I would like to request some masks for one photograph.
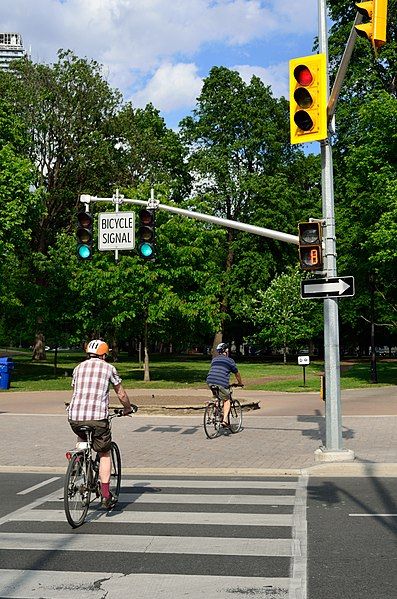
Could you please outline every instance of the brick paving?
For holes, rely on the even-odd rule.
[[[171,390],[146,390],[146,394],[141,393],[140,413],[132,418],[121,418],[114,421],[113,434],[120,446],[126,471],[173,469],[188,472],[212,470],[247,473],[263,470],[283,472],[316,466],[314,451],[325,444],[324,406],[316,394],[288,394],[239,391],[242,403],[259,402],[260,410],[243,411],[243,431],[235,435],[225,433],[213,441],[206,438],[202,427],[203,409],[197,409],[188,414],[174,407],[185,404],[186,390],[179,394]],[[37,468],[52,468],[62,472],[66,466],[65,451],[74,446],[74,436],[67,424],[64,402],[71,396],[68,392],[24,393],[3,392],[0,396],[0,469]],[[342,393],[343,423],[343,448],[354,451],[356,464],[387,464],[397,466],[397,386]],[[209,393],[203,390],[189,390],[190,404],[197,408],[205,403]],[[153,395],[159,397],[158,406],[160,414],[145,413],[145,407],[153,406]],[[174,408],[166,411],[161,407],[171,404]],[[132,401],[136,401],[135,393],[130,391]]]

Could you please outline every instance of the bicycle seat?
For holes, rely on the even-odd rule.
[[[211,392],[212,391],[213,396],[215,396],[216,398],[218,391],[219,393],[219,386],[217,385],[212,385],[211,383],[210,388]]]
[[[82,425],[75,429],[79,436],[84,439],[85,437],[86,439],[86,433],[88,432],[92,432],[94,431],[94,427],[87,425]]]

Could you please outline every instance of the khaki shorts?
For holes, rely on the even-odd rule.
[[[221,399],[225,401],[226,400],[230,399],[230,391],[227,389],[221,386],[217,385],[219,389],[219,395]],[[215,398],[215,393],[213,392],[211,388],[211,384],[208,384],[208,386],[211,390]]]
[[[109,427],[109,423],[107,419],[101,420],[73,421],[69,420],[69,423],[74,433],[83,439],[85,437],[83,433],[79,433],[77,429],[82,426],[90,426],[94,428],[92,439],[92,446],[94,451],[106,453],[106,452],[110,451],[111,445],[111,431]]]

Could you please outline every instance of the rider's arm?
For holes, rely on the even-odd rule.
[[[239,385],[243,385],[240,373],[238,372],[236,372],[235,375],[237,381]]]
[[[132,411],[132,407],[128,396],[125,390],[121,384],[121,383],[114,385],[114,389],[116,393],[119,400],[123,406],[124,408],[124,415],[128,414]]]

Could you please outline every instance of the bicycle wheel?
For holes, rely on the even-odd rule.
[[[114,498],[117,499],[119,495],[121,482],[121,458],[120,451],[116,443],[112,441],[111,444],[111,466],[110,485],[109,489]]]
[[[219,435],[220,425],[220,415],[218,406],[214,402],[210,402],[205,408],[204,417],[204,430],[206,435],[209,439],[213,439]]]
[[[64,509],[67,520],[72,527],[76,528],[83,524],[88,511],[90,499],[89,481],[84,466],[84,457],[83,453],[75,453],[70,460],[64,481]]]
[[[230,429],[232,433],[236,433],[240,431],[242,427],[242,410],[240,402],[237,400],[231,400],[231,407],[229,417]]]

